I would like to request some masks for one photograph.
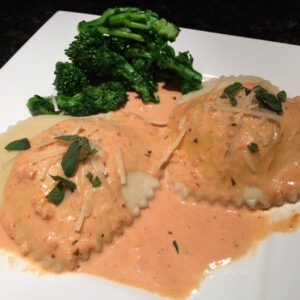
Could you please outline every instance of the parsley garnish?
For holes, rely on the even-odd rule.
[[[177,243],[176,240],[172,240],[174,241],[172,243],[177,253],[178,255],[179,253],[179,248]]]
[[[73,192],[77,187],[75,183],[71,181],[60,176],[56,176],[50,175],[54,181],[58,181],[57,185],[49,192],[46,196],[47,199],[53,201],[57,206],[63,200],[65,193],[66,188],[70,189]]]
[[[8,145],[6,145],[5,149],[8,150],[26,150],[30,148],[31,148],[30,142],[29,142],[28,138],[24,138],[10,142]]]
[[[94,188],[95,187],[96,187],[101,185],[101,181],[99,180],[98,176],[94,177],[92,173],[90,172],[86,174],[86,176]]]
[[[255,93],[255,96],[260,105],[270,110],[279,113],[283,112],[282,107],[282,102],[286,101],[287,95],[285,91],[281,91],[275,95],[270,93],[264,88],[258,85],[253,88],[253,89]],[[232,106],[237,106],[238,102],[235,96],[239,89],[244,88],[246,96],[247,95],[253,90],[244,87],[243,88],[242,83],[236,82],[226,87],[220,97],[222,98],[229,99],[231,103]]]
[[[234,178],[232,176],[231,178],[231,182],[232,186],[235,186],[236,184],[236,182]]]
[[[255,153],[259,152],[259,148],[257,144],[253,142],[251,142],[248,146],[247,144],[249,151],[250,149],[251,153]]]
[[[86,137],[82,137],[77,135],[64,135],[66,136],[62,136],[56,137],[56,139],[68,141],[74,141],[69,146],[61,161],[61,165],[64,172],[65,176],[70,177],[72,176],[77,166],[78,162],[85,160],[88,156],[97,152],[97,150],[91,148],[89,141]]]
[[[267,92],[267,90],[260,86],[256,86],[254,87],[255,95],[260,104],[265,107],[271,110],[279,113],[282,112],[282,101],[285,101],[286,97],[286,93],[283,91],[279,92],[276,96],[272,94]]]
[[[238,82],[236,82],[230,85],[225,88],[222,95],[221,94],[221,98],[229,98],[230,101],[232,106],[237,106],[237,104],[238,104],[236,99],[235,96],[238,91],[242,86],[242,84]]]
[[[151,149],[150,151],[149,149],[145,155],[146,157],[150,157],[152,153]]]

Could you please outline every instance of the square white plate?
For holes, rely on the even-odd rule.
[[[202,283],[200,289],[192,293],[189,299],[227,300],[296,300],[300,299],[299,271],[300,267],[300,229],[294,233],[288,234],[274,234],[259,245],[255,252],[249,253],[246,257],[210,273]],[[292,96],[300,95],[300,46],[237,37],[182,28],[181,32],[173,46],[178,51],[190,51],[194,59],[194,67],[203,74],[205,79],[222,75],[257,75],[269,80]],[[77,33],[76,26],[82,20],[91,20],[97,16],[69,12],[59,11],[28,41],[0,71],[0,132],[4,131],[10,125],[30,116],[26,103],[29,98],[35,94],[47,96],[55,92],[53,85],[55,63],[60,60],[67,60],[64,51]],[[22,262],[11,268],[7,254],[0,252],[0,298],[7,300],[28,299],[35,300],[39,299],[48,300],[58,299],[71,300],[89,298],[89,300],[98,299],[116,299],[131,300],[140,299],[151,300],[164,298],[144,291],[92,276],[75,274],[61,275],[39,275],[23,271]],[[295,206],[300,211],[299,205]]]

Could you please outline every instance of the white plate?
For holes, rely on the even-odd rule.
[[[300,300],[300,287],[298,277],[300,266],[300,230],[292,234],[275,234],[260,244],[256,251],[233,263],[215,270],[203,281],[199,290],[193,292],[189,299],[221,300],[283,300]],[[194,58],[194,66],[207,78],[223,75],[238,74],[258,75],[270,80],[282,89],[286,90],[289,96],[300,95],[300,47],[297,46],[186,29],[182,30],[173,46],[178,51],[185,51],[189,50]],[[52,84],[54,79],[53,71],[55,63],[60,60],[66,60],[64,51],[73,39],[76,33],[76,27],[79,21],[92,19],[97,16],[59,11],[28,41],[0,71],[0,132],[4,131],[10,125],[30,116],[26,105],[27,99],[35,94],[47,96],[55,92]],[[36,275],[29,272],[24,272],[21,261],[14,268],[9,265],[8,255],[1,253],[0,258],[0,298],[7,300],[28,299],[35,300],[39,299],[48,300],[58,299],[71,300],[89,298],[89,300],[98,299],[121,299],[125,300],[146,299],[164,299],[156,295],[89,275]],[[300,213],[300,206],[296,206]]]

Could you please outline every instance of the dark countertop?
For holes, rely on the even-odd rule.
[[[265,1],[252,0],[248,2],[227,0],[205,0],[191,1],[187,2],[182,0],[178,3],[158,0],[154,1],[126,1],[76,0],[4,0],[0,5],[0,18],[1,22],[0,31],[0,68],[4,65],[29,38],[58,10],[78,12],[95,14],[99,15],[108,8],[116,6],[134,6],[144,9],[151,9],[163,17],[181,27],[241,36],[291,44],[300,45],[300,0],[294,0],[285,1],[281,0]]]

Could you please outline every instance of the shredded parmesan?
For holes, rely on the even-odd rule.
[[[97,152],[94,154],[97,155],[101,158],[105,158],[106,157],[106,153],[99,148],[100,147],[95,146],[95,144],[93,140],[90,140],[90,143],[93,149],[94,148]]]
[[[251,171],[256,172],[256,167],[253,161],[248,152],[244,151],[243,153],[243,157],[247,165],[251,170]]]
[[[74,230],[77,232],[81,231],[85,218],[89,216],[92,209],[93,195],[94,197],[94,191],[92,188],[85,190],[84,201],[80,211],[78,218],[75,224]]]
[[[94,126],[84,132],[84,136],[87,137],[96,132],[98,129],[96,126]]]
[[[107,168],[106,168],[101,160],[102,159],[99,159],[91,158],[91,162],[92,162],[94,168],[96,169],[97,173],[100,173],[106,176],[108,173],[108,172]]]
[[[40,181],[43,181],[45,178],[49,170],[52,163],[51,159],[50,161],[49,159],[42,168],[40,172],[39,177]]]
[[[242,113],[246,115],[249,115],[259,117],[263,117],[274,120],[279,121],[281,120],[281,116],[277,114],[269,112],[269,111],[254,110],[237,107],[232,106],[228,106],[214,105],[214,104],[209,106],[211,107],[209,108],[222,111],[227,111],[231,112]]]
[[[182,129],[187,117],[186,113],[179,121],[178,125],[178,129],[181,130]]]
[[[116,160],[118,168],[118,172],[120,177],[120,181],[122,185],[126,184],[126,177],[124,165],[122,149],[118,146],[117,145],[115,149],[116,155]]]
[[[44,160],[49,158],[55,156],[65,153],[65,149],[57,149],[59,150],[47,151],[46,151],[40,154],[41,155],[36,155],[31,161],[32,163]]]
[[[170,147],[165,153],[161,159],[159,161],[153,172],[153,174],[157,174],[162,165],[167,161],[177,147],[180,143],[184,137],[186,132],[187,132],[188,127],[186,124],[181,130],[178,136],[174,142]]]
[[[35,145],[34,148],[39,148],[50,145],[58,141],[59,140],[52,139],[48,139],[50,140],[47,140]]]
[[[241,130],[242,125],[243,123],[242,118],[238,124],[237,132],[236,133],[226,153],[226,158],[230,158],[231,154],[232,155],[234,148],[236,144],[237,139]]]
[[[55,112],[61,111],[60,110],[58,107],[57,100],[56,102],[56,98],[57,97],[53,96],[51,98],[54,109]]]
[[[160,126],[166,126],[168,125],[168,121],[166,120],[159,120],[151,119],[146,121],[149,121],[147,122],[153,125]]]

